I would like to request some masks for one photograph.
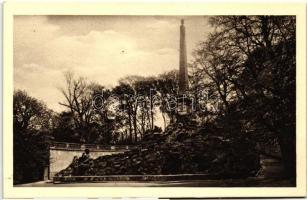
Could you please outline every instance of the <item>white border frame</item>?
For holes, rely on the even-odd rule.
[[[4,38],[3,43],[4,51],[3,58],[4,62],[3,79],[3,121],[3,147],[3,170],[4,198],[57,197],[81,197],[85,198],[112,197],[183,197],[284,197],[299,197],[306,196],[306,6],[302,3],[291,4],[287,3],[280,4],[276,3],[225,4],[221,3],[217,4],[189,3],[116,3],[93,3],[89,4],[81,3],[22,3],[6,2],[4,6]],[[297,154],[297,187],[237,187],[233,188],[203,187],[182,187],[178,188],[158,187],[153,188],[145,187],[32,187],[13,187],[13,112],[12,108],[13,96],[13,15],[296,15],[297,23],[297,44],[296,48],[297,66],[296,76],[297,90],[297,105],[296,109],[297,115],[297,130],[296,134]]]

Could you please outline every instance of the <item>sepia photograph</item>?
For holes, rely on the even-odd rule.
[[[231,187],[296,186],[296,120],[295,115],[296,57],[296,16],[64,16],[14,16],[14,95],[13,99],[14,147],[14,186],[21,186],[130,186]]]
[[[298,6],[289,6],[288,12],[268,12],[242,12],[234,6],[232,12],[217,12],[219,6],[203,8],[195,6],[187,7],[174,4],[173,10],[168,6],[157,5],[153,7],[126,5],[89,6],[70,8],[54,4],[50,12],[45,6],[29,7],[10,4],[5,10],[6,29],[4,82],[5,86],[4,147],[4,176],[6,197],[28,197],[38,194],[42,197],[112,197],[116,196],[149,197],[158,195],[162,197],[188,197],[291,196],[306,195],[306,167],[305,92],[305,61],[306,41],[303,37],[306,13],[301,11],[294,12]]]

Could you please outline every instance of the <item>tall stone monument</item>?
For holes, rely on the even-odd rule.
[[[180,49],[179,68],[179,94],[183,94],[187,91],[188,87],[188,79],[187,62],[186,45],[185,34],[185,30],[184,21],[182,18],[181,22],[180,31]]]
[[[179,87],[177,105],[177,118],[178,122],[185,122],[187,121],[187,117],[190,112],[190,104],[187,96],[188,86],[188,79],[187,60],[186,45],[185,34],[185,30],[184,21],[182,18],[181,22],[180,31],[180,47],[179,64],[178,85]]]

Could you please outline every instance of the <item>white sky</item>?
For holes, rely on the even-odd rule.
[[[14,88],[26,90],[32,96],[45,102],[48,107],[56,111],[65,110],[57,103],[63,100],[62,95],[57,88],[64,84],[63,72],[72,70],[76,75],[86,77],[90,80],[108,86],[115,86],[118,80],[128,75],[139,75],[146,76],[155,75],[178,68],[179,58],[179,34],[180,18],[185,19],[188,60],[192,60],[192,52],[199,41],[204,40],[211,30],[206,17],[200,16],[179,17],[175,16],[170,17],[164,16],[144,16],[140,17],[130,16],[14,16]]]

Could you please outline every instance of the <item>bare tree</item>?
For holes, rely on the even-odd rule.
[[[66,74],[65,72],[66,87],[62,88],[60,88],[61,93],[63,94],[65,98],[65,102],[60,102],[59,104],[68,108],[73,115],[74,120],[77,128],[81,131],[81,135],[84,137],[84,132],[86,128],[90,123],[94,113],[92,107],[92,91],[89,84],[84,77],[75,78],[73,73],[69,72],[67,72]]]

